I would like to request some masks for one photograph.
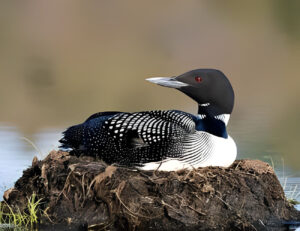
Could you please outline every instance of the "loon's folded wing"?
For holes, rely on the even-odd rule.
[[[191,117],[186,113],[181,113],[177,111],[149,111],[145,112],[139,112],[130,114],[126,113],[120,114],[113,117],[104,122],[104,129],[108,131],[108,134],[114,138],[116,142],[120,144],[126,142],[130,147],[134,148],[138,148],[148,146],[155,143],[159,142],[165,139],[178,139],[184,133],[189,133],[195,131],[195,123]]]
[[[69,149],[85,151],[86,149],[83,144],[84,134],[86,126],[90,126],[86,124],[91,124],[95,121],[96,126],[98,125],[96,124],[101,124],[105,121],[114,116],[118,114],[121,114],[123,112],[111,111],[108,111],[104,112],[99,112],[92,115],[87,118],[84,122],[84,123],[72,126],[67,129],[63,132],[63,137],[58,141],[62,144],[58,147],[64,149]],[[92,129],[93,126],[88,127]]]

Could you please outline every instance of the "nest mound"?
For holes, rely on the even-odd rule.
[[[39,161],[35,158],[31,167],[24,171],[23,176],[16,182],[15,187],[5,192],[4,199],[12,208],[26,209],[27,198],[34,193],[44,200],[40,207],[44,212],[40,217],[41,223],[53,228],[54,224],[67,226],[73,229],[108,230],[271,230],[284,230],[284,220],[300,220],[300,213],[293,208],[286,199],[282,188],[272,168],[266,163],[256,160],[237,160],[230,168],[212,167],[200,168],[193,170],[183,170],[175,172],[151,171],[145,171],[109,166],[102,162],[90,157],[77,157],[61,151],[52,151],[44,160]]]

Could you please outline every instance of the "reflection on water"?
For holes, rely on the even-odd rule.
[[[280,178],[280,181],[283,186],[284,189],[286,194],[287,198],[295,198],[299,200],[300,198],[300,176],[298,177],[291,177],[287,176],[286,178]]]

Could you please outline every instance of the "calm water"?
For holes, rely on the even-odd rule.
[[[57,148],[59,142],[57,142],[61,135],[59,130],[54,130],[54,129],[42,131],[34,135],[30,140],[38,147],[39,151],[34,148],[32,144],[25,140],[23,135],[14,127],[10,126],[5,126],[1,125],[0,128],[0,170],[0,196],[2,199],[3,192],[7,189],[13,186],[15,181],[22,175],[23,170],[29,167],[34,156],[36,156],[40,159],[42,159],[52,150]]]

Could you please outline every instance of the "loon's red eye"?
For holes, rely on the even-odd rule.
[[[196,76],[198,77],[195,77],[195,81],[199,83],[203,80],[202,79],[200,76]]]

